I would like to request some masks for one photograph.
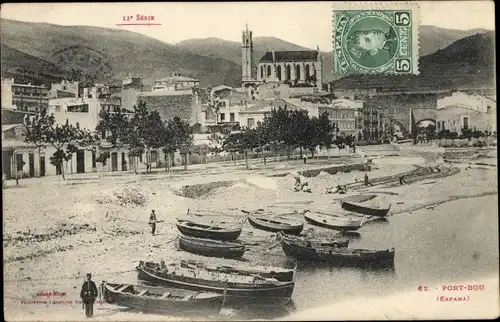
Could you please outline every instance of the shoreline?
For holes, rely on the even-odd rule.
[[[14,282],[5,284],[5,296],[15,294],[21,298],[28,299],[38,292],[51,290],[71,294],[80,287],[85,272],[92,272],[96,283],[104,279],[132,283],[136,275],[131,272],[139,260],[180,259],[198,259],[208,263],[233,261],[199,256],[176,250],[170,241],[178,234],[174,224],[176,218],[185,216],[187,208],[202,215],[197,220],[223,220],[227,222],[245,217],[241,209],[253,210],[263,208],[273,212],[288,212],[292,209],[317,209],[338,207],[333,199],[339,195],[321,194],[322,189],[336,181],[340,184],[353,182],[353,178],[362,178],[363,171],[340,172],[333,176],[323,171],[316,176],[307,178],[314,193],[294,193],[291,188],[293,184],[293,175],[271,178],[251,172],[244,176],[232,173],[204,179],[190,177],[183,180],[137,180],[132,184],[120,182],[96,186],[90,183],[86,186],[67,186],[53,191],[41,186],[26,187],[4,191],[9,197],[4,207],[4,234],[23,239],[12,244],[4,239],[5,260],[14,256],[25,256],[20,260],[4,262],[5,271],[4,278]],[[392,202],[394,216],[441,204],[443,199],[456,200],[458,188],[462,197],[481,198],[479,194],[494,194],[489,183],[492,169],[487,170],[475,169],[470,171],[463,171],[447,177],[422,180],[408,185],[395,187],[382,185],[351,190],[348,195],[373,191],[379,191],[380,202]],[[274,242],[271,234],[245,226],[241,239],[255,244],[245,255],[248,264],[280,266],[283,258],[280,254],[281,249],[267,250]],[[18,300],[6,300],[4,310],[16,319],[33,320],[34,316],[44,316],[54,311],[47,319],[53,320],[58,314],[65,317],[56,320],[79,319],[83,318],[81,307],[62,305],[42,309],[32,305],[19,305]],[[101,308],[106,316],[98,317],[97,310],[94,319],[101,320],[180,320],[166,316],[138,315],[115,310],[113,306],[104,304]],[[185,198],[175,192],[187,184],[194,185],[209,181],[223,181],[233,178],[234,184],[211,189],[199,198]],[[386,176],[393,176],[414,168],[413,163],[394,164],[374,161],[372,171],[368,172],[373,179]],[[159,235],[151,236],[147,220],[150,209],[156,209],[160,219],[166,221],[157,227]],[[26,204],[16,202],[16,198],[23,198],[27,192],[37,195]],[[42,209],[34,217],[29,209]],[[24,235],[29,229],[36,239]],[[67,316],[59,309],[73,311]],[[132,199],[139,203],[126,203]],[[292,199],[295,205],[287,205]],[[212,211],[214,215],[202,214]],[[28,278],[32,280],[19,281]]]
[[[499,276],[487,276],[471,280],[457,281],[452,285],[484,285],[485,291],[465,291],[461,292],[443,291],[424,291],[412,290],[397,292],[381,298],[375,298],[370,296],[347,300],[327,306],[314,308],[293,314],[280,320],[293,321],[316,320],[412,320],[475,319],[494,319],[500,316]],[[459,297],[463,299],[469,296],[468,301],[460,301]]]

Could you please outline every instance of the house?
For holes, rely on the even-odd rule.
[[[266,115],[270,114],[273,109],[277,109],[281,108],[289,110],[306,110],[282,99],[275,99],[263,100],[259,101],[254,104],[248,106],[240,111],[240,125],[243,127],[256,128],[259,122],[263,122]]]

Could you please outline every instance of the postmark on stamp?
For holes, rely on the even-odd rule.
[[[398,75],[418,74],[418,63],[419,57],[418,34],[419,14],[418,5],[414,3],[370,2],[363,3],[337,3],[333,5],[333,24],[334,74],[338,75],[359,74],[389,74]]]

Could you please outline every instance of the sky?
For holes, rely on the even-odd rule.
[[[323,50],[332,50],[332,2],[195,2],[181,3],[174,3],[38,3],[2,4],[0,14],[2,18],[32,22],[45,22],[62,25],[82,25],[124,29],[140,33],[168,43],[174,44],[187,39],[213,37],[241,42],[241,33],[247,22],[255,37],[263,36],[276,37],[306,47],[315,49],[317,45]],[[419,1],[420,25],[431,25],[444,28],[465,30],[479,28],[494,30],[494,3],[490,1]],[[154,22],[162,25],[142,26],[116,26],[123,22],[124,16],[137,16],[135,15],[154,16]]]

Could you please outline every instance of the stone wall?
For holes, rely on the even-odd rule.
[[[165,120],[171,119],[176,116],[178,116],[183,120],[191,122],[194,117],[193,104],[193,95],[167,95],[163,96],[159,95],[149,96],[142,96],[138,99],[145,102],[148,110],[153,111],[153,110],[158,111],[162,119]]]
[[[193,199],[201,197],[209,193],[213,190],[222,187],[228,187],[234,185],[236,181],[218,181],[216,182],[212,182],[200,184],[190,185],[183,186],[178,194],[184,197],[189,198],[193,198]]]
[[[371,107],[380,109],[383,117],[396,120],[404,127],[406,131],[410,131],[410,108],[422,108],[437,109],[437,94],[401,94],[399,95],[384,95],[371,97],[366,103],[366,107]]]

